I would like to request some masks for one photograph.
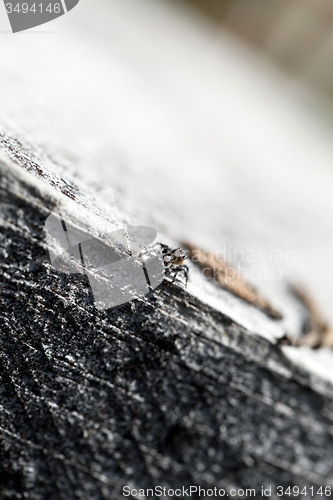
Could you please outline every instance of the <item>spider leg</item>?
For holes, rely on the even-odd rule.
[[[185,286],[187,286],[188,281],[188,277],[189,269],[187,265],[180,265],[182,266],[178,266],[173,269],[172,269],[171,273],[173,273],[174,274],[172,282],[173,283],[175,282],[178,275],[178,274],[182,272],[184,276],[185,280]],[[180,281],[182,280],[177,280]]]
[[[179,271],[177,269],[173,269],[170,274],[174,273],[173,274],[173,278],[171,282],[172,285],[176,280],[177,275]]]
[[[189,267],[185,264],[183,265],[183,269],[185,280],[185,286],[187,287],[189,275]]]

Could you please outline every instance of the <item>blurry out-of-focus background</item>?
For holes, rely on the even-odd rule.
[[[12,35],[4,9],[0,18],[0,117],[0,133],[25,136],[34,144],[39,144],[69,163],[65,175],[75,177],[75,169],[83,173],[92,191],[108,186],[114,188],[120,209],[135,223],[151,225],[174,240],[189,240],[214,252],[229,246],[235,250],[280,250],[284,256],[280,264],[287,279],[300,279],[310,288],[325,312],[333,320],[332,298],[333,212],[333,37],[332,33],[333,7],[329,0],[81,0],[71,13],[37,29]],[[260,288],[274,291],[285,282],[261,278]],[[287,260],[292,250],[296,258]],[[247,266],[264,264],[245,262]]]
[[[332,30],[333,20],[333,4],[328,0],[291,0],[287,2],[283,0],[273,0],[269,2],[262,0],[253,0],[246,2],[242,0],[189,0],[190,3],[199,9],[224,29],[230,30],[231,33],[282,69],[331,95],[333,91],[333,76],[332,72],[333,42]]]

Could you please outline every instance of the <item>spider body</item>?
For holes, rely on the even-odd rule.
[[[187,255],[181,248],[171,249],[168,245],[160,243],[166,275],[168,277],[173,275],[172,283],[177,279],[179,274],[182,273],[185,280],[185,286],[187,286],[188,281],[189,267],[183,262],[187,259]]]

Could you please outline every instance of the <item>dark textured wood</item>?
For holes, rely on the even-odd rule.
[[[83,274],[69,275],[56,272],[49,262],[45,242],[44,223],[59,196],[66,196],[82,204],[79,190],[47,170],[42,162],[26,151],[19,153],[20,145],[17,141],[13,150],[6,149],[15,161],[3,156],[0,163],[0,280],[0,364],[1,498],[58,499],[122,499],[122,487],[185,486],[258,488],[262,485],[324,485],[333,483],[333,390],[331,385],[294,366],[273,343],[247,330],[229,317],[215,310],[193,296],[181,285],[165,282],[149,296],[114,309],[103,311],[96,310],[87,279]]]

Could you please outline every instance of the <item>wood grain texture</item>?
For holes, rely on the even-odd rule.
[[[175,488],[184,485],[199,484],[203,487],[238,487],[259,488],[261,484],[280,485],[312,485],[333,484],[332,434],[333,396],[332,386],[293,365],[274,344],[248,331],[231,319],[190,295],[183,287],[164,282],[153,294],[115,309],[104,311],[96,310],[87,279],[82,275],[68,275],[55,272],[47,259],[43,228],[45,220],[57,196],[70,196],[80,204],[78,189],[52,176],[52,183],[44,166],[36,161],[33,169],[29,158],[26,165],[16,156],[16,166],[9,160],[1,159],[0,206],[0,261],[1,265],[0,334],[1,392],[0,396],[1,464],[0,488],[2,498],[61,499],[120,499],[123,486],[152,487],[157,484]]]
[[[2,36],[4,49],[0,51],[1,86],[0,115],[0,499],[57,500],[120,500],[123,487],[184,486],[257,488],[264,485],[324,485],[333,483],[333,418],[332,351],[278,346],[276,342],[285,333],[300,336],[309,311],[288,289],[289,271],[295,273],[306,285],[332,323],[332,282],[327,277],[333,247],[332,142],[326,115],[307,88],[299,94],[294,82],[268,67],[230,37],[180,7],[180,2],[148,0],[98,0],[84,2],[49,28],[53,33]],[[256,260],[243,263],[247,275],[266,264],[259,257],[271,248],[295,252],[295,260],[273,263],[281,269],[281,279],[252,279],[258,294],[283,313],[283,320],[274,320],[226,289],[204,279],[191,262],[188,287],[166,281],[152,294],[112,310],[97,311],[87,278],[82,274],[65,275],[51,267],[45,239],[44,222],[59,201],[71,200],[73,210],[67,215],[77,224],[85,224],[83,207],[90,215],[92,233],[104,242],[103,224],[115,216],[110,207],[90,200],[89,194],[111,187],[114,191],[124,225],[148,225],[159,231],[161,242],[177,247],[185,239],[216,252],[226,249],[254,250]]]

